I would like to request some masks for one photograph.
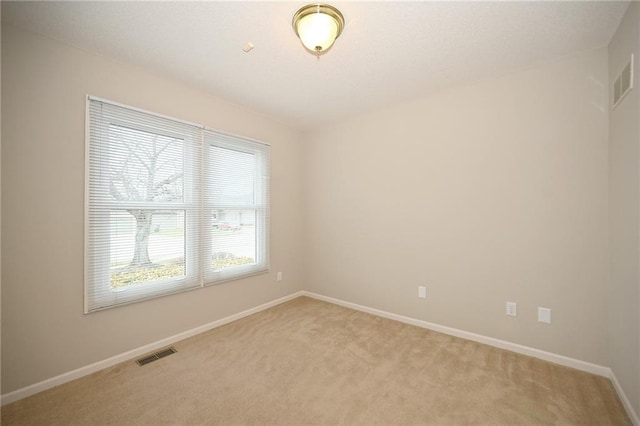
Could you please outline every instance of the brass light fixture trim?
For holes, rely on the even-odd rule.
[[[331,48],[335,41],[341,34],[344,27],[344,18],[341,12],[336,8],[327,4],[308,4],[299,9],[293,17],[292,25],[296,34],[301,41],[304,47],[312,54],[319,56],[325,53]]]

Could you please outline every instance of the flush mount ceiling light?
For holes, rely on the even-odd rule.
[[[292,22],[295,33],[299,38],[306,49],[318,57],[328,51],[340,35],[344,26],[344,18],[340,11],[334,7],[326,4],[308,4],[297,11],[294,16]]]

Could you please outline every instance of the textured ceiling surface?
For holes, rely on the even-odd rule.
[[[2,21],[102,55],[138,65],[181,80],[220,97],[273,116],[292,127],[308,129],[394,103],[424,96],[451,86],[526,68],[577,52],[607,46],[628,6],[628,1],[584,2],[530,1],[526,2],[372,2],[338,1],[330,3],[342,11],[347,25],[332,49],[318,60],[302,47],[291,26],[292,15],[307,2],[54,2],[2,2]],[[256,47],[248,54],[241,50],[248,41]]]

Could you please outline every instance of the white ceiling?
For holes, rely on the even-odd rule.
[[[291,26],[292,15],[307,1],[296,2],[10,2],[2,1],[2,20],[78,47],[178,78],[218,96],[277,117],[281,121],[296,128],[308,129],[393,103],[424,96],[447,87],[528,67],[576,52],[607,46],[630,2],[598,2],[532,2],[371,2],[337,1],[330,3],[342,10],[346,24],[342,35],[331,50],[318,61],[302,47]],[[256,46],[246,54],[241,49],[249,40]]]

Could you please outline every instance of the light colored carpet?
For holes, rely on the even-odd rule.
[[[608,379],[521,355],[382,318],[304,297],[302,297],[175,344],[178,353],[141,367],[130,361],[2,407],[2,424],[69,425],[119,424],[192,425],[204,424],[289,425],[321,424],[328,425],[463,425],[467,424],[508,425],[556,424],[565,425],[624,425],[631,424]]]

